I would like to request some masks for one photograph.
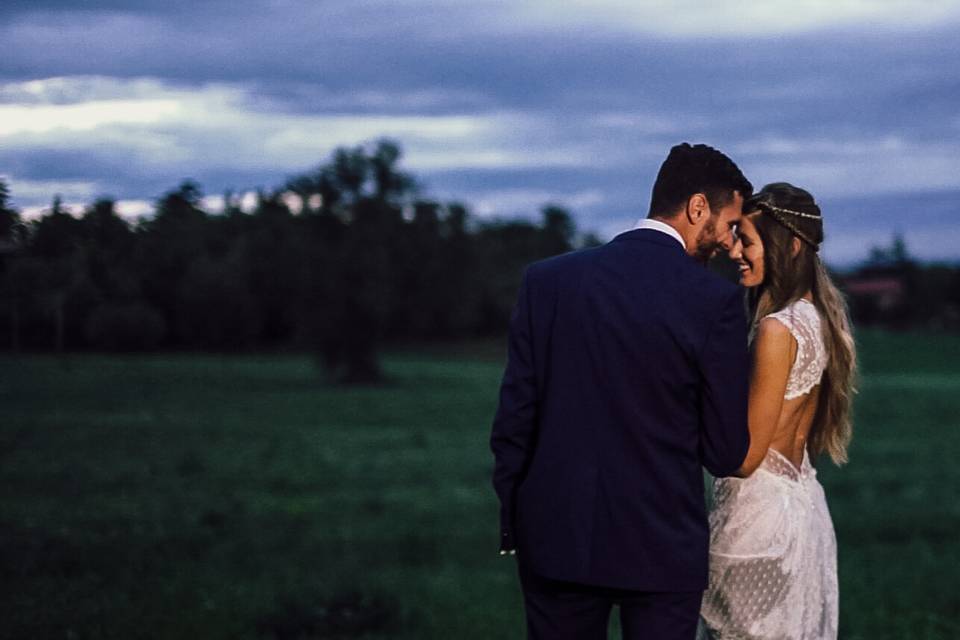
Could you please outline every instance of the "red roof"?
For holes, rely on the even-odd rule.
[[[856,295],[867,295],[888,294],[899,295],[903,293],[904,289],[903,283],[899,278],[887,277],[879,277],[877,278],[859,278],[849,279],[844,282],[844,287],[848,293]]]

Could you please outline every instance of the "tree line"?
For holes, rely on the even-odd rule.
[[[0,180],[0,337],[8,349],[138,351],[165,349],[230,351],[289,348],[313,351],[332,377],[344,381],[371,381],[381,377],[376,352],[386,342],[459,339],[502,334],[508,322],[522,268],[529,262],[598,242],[591,233],[579,238],[571,214],[559,206],[545,205],[538,224],[523,220],[479,220],[460,202],[440,202],[422,197],[414,177],[400,168],[401,149],[394,141],[382,140],[370,145],[336,149],[325,163],[268,192],[260,192],[253,212],[243,212],[236,197],[227,193],[223,212],[205,211],[201,186],[188,180],[158,198],[153,215],[130,223],[118,214],[113,199],[100,198],[75,217],[55,198],[50,209],[36,219],[26,220],[12,207],[10,189]],[[295,213],[287,203],[292,193],[300,204]]]
[[[56,199],[42,216],[26,221],[12,206],[8,186],[0,179],[0,349],[133,351],[172,350],[236,351],[283,348],[313,352],[334,380],[370,382],[381,377],[377,354],[381,346],[390,342],[456,340],[504,334],[523,267],[534,260],[600,243],[594,234],[579,235],[569,212],[559,206],[545,205],[538,223],[522,220],[480,220],[461,202],[441,202],[423,197],[414,177],[400,168],[401,149],[394,141],[382,140],[370,145],[336,149],[324,164],[258,196],[254,210],[245,213],[236,197],[227,193],[222,213],[205,211],[201,186],[188,180],[158,198],[153,215],[129,222],[118,214],[113,199],[100,198],[75,217]],[[888,249],[876,248],[857,272],[837,278],[843,288],[847,283],[855,325],[960,330],[960,270],[954,265],[922,265],[910,257],[901,239]],[[300,206],[289,207],[291,193]],[[725,272],[723,261],[713,267]]]
[[[873,246],[867,259],[854,270],[840,277],[840,285],[846,291],[853,321],[858,327],[873,326],[896,330],[914,330],[960,332],[960,265],[947,263],[924,263],[914,258],[909,252],[905,241],[901,235],[895,234],[889,246]]]

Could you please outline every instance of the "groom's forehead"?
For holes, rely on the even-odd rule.
[[[734,195],[732,203],[732,208],[734,217],[739,219],[743,213],[743,207],[745,200],[741,193],[738,191],[734,191]]]
[[[743,210],[744,199],[738,191],[734,191],[733,196],[719,211],[723,213],[728,217],[738,219],[742,216]]]

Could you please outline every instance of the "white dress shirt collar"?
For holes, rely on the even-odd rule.
[[[686,245],[681,235],[674,227],[659,220],[650,218],[644,218],[639,221],[635,227],[635,229],[652,229],[669,235],[676,239],[684,249],[686,252]]]

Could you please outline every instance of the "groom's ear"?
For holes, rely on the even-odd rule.
[[[686,208],[686,215],[690,223],[695,226],[698,226],[705,216],[709,216],[709,205],[705,195],[701,193],[695,193],[688,200]]]

